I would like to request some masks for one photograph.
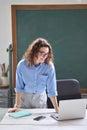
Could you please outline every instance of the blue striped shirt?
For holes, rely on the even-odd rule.
[[[53,63],[52,63],[49,65],[48,65],[45,63],[41,63],[41,64],[37,66],[33,65],[29,67],[27,64],[28,64],[27,60],[24,59],[20,61],[19,62],[17,66],[16,73],[16,92],[24,92],[37,93],[41,93],[45,90],[47,90],[48,96],[49,97],[55,96],[57,95],[56,82],[56,78],[55,69]]]

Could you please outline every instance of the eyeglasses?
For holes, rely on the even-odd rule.
[[[46,57],[50,54],[48,53],[46,53],[42,51],[39,51],[39,52],[42,57]]]

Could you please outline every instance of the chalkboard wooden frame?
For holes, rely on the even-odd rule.
[[[77,5],[13,5],[11,6],[12,20],[12,40],[13,52],[12,69],[13,67],[12,71],[13,75],[12,74],[13,78],[13,86],[15,86],[15,75],[17,63],[17,33],[15,32],[17,32],[16,17],[16,11],[19,10],[50,10],[48,11],[53,10],[58,10],[63,9],[61,10],[66,9],[87,9],[87,4],[81,4],[83,5],[79,4],[75,4]],[[83,93],[87,93],[87,89],[86,88],[82,88],[81,91]]]

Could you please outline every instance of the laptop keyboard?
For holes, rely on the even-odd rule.
[[[59,114],[57,112],[56,114],[52,114],[51,117],[57,120],[58,120]]]

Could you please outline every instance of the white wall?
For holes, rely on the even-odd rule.
[[[8,53],[7,54],[6,50],[8,47],[11,42],[12,44],[12,38],[11,23],[11,5],[14,4],[30,4],[28,5],[33,4],[87,4],[87,0],[41,0],[43,1],[39,0],[0,0],[0,64],[4,62],[7,64],[9,64]]]

